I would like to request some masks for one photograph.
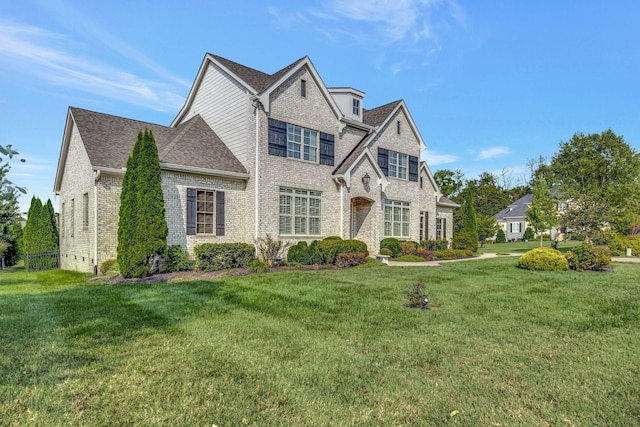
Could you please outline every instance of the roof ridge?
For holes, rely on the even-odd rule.
[[[389,106],[393,104],[398,104],[402,102],[403,101],[402,97],[401,99],[395,100],[374,108],[370,109],[363,109],[363,113],[366,112],[370,112],[384,108]]]
[[[159,154],[160,159],[164,158],[174,147],[179,140],[181,136],[185,134],[189,129],[192,125],[195,118],[200,117],[199,115],[195,115],[185,122],[181,124],[175,128],[175,132],[172,136],[167,142],[166,145],[163,149]]]
[[[99,114],[97,115],[107,116],[119,119],[123,119],[129,121],[140,123],[168,128],[170,128],[170,126],[163,125],[161,124],[143,121],[129,118],[122,116],[95,111],[78,107],[69,106],[69,110],[81,112],[85,112],[93,114]]]

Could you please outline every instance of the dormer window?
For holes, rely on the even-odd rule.
[[[302,97],[306,97],[306,80],[301,80],[301,85],[300,87],[301,91],[301,95]]]
[[[360,117],[360,100],[354,98],[353,101],[352,106],[353,104],[352,111],[353,115]]]

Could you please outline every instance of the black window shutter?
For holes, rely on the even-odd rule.
[[[221,236],[225,236],[225,193],[220,191],[216,191],[216,235]]]
[[[287,124],[284,122],[269,118],[268,121],[268,153],[275,156],[286,157],[287,151]]]
[[[409,180],[417,182],[418,181],[419,161],[418,157],[413,156],[409,156]]]
[[[383,148],[378,147],[378,164],[385,176],[388,176],[388,150]]]
[[[186,217],[186,225],[187,235],[196,235],[197,204],[197,190],[193,188],[187,188]]]
[[[320,135],[320,164],[334,166],[334,135],[321,132]]]

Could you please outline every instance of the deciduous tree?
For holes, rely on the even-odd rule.
[[[568,142],[561,142],[559,152],[555,154],[549,166],[554,184],[558,190],[560,196],[569,200],[567,212],[562,218],[564,225],[584,232],[588,240],[592,232],[610,224],[620,231],[627,231],[632,225],[640,223],[640,214],[638,210],[640,189],[640,155],[624,141],[623,137],[616,135],[611,129],[598,134],[590,134],[576,133]]]
[[[542,176],[536,178],[533,184],[533,195],[530,206],[526,213],[526,218],[533,230],[540,235],[540,247],[543,245],[542,235],[544,231],[549,230],[555,226],[557,222],[557,211],[556,204],[552,197],[550,188]]]

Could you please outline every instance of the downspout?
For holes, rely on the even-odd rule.
[[[255,108],[254,113],[255,111],[255,175],[254,179],[255,197],[254,203],[255,207],[254,218],[254,239],[257,243],[259,236],[259,166],[259,129],[260,131],[259,122],[260,119],[259,114],[259,110],[257,98],[253,98],[253,103]]]
[[[98,273],[98,218],[98,198],[97,183],[100,179],[101,175],[98,169],[95,174],[94,183],[94,207],[93,211],[94,233],[94,264],[93,268],[94,270],[94,274]]]
[[[340,234],[341,238],[345,239],[344,232],[344,186],[342,182],[340,182]]]

